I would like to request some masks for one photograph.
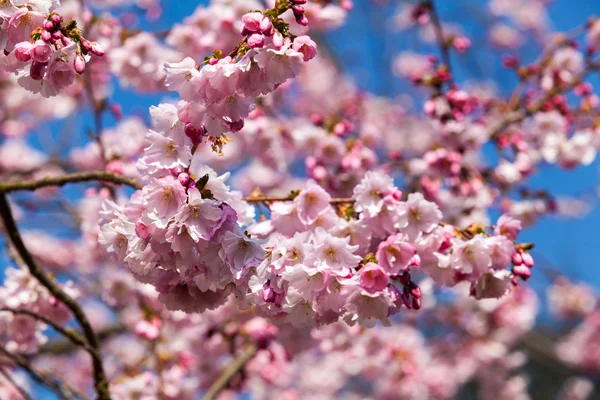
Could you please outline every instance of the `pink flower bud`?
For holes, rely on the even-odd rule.
[[[523,260],[522,256],[520,252],[515,252],[512,257],[512,260],[515,265],[519,265],[523,264]]]
[[[180,165],[178,165],[170,170],[171,175],[173,176],[177,176],[183,172],[184,172],[184,168]]]
[[[269,36],[272,34],[273,26],[270,18],[266,16],[261,20],[260,25],[260,32],[261,32],[265,35]]]
[[[284,40],[283,36],[279,31],[275,31],[273,35],[273,45],[278,51],[283,46],[283,42]]]
[[[261,22],[263,18],[263,14],[259,12],[252,12],[246,14],[242,16],[242,21],[246,30],[253,33],[259,31],[261,26]]]
[[[532,268],[534,265],[534,261],[530,253],[524,252],[521,255],[523,262],[524,265],[530,268]]]
[[[75,71],[79,74],[81,74],[85,71],[86,64],[85,60],[81,54],[77,54],[74,59],[74,67]]]
[[[240,120],[229,123],[229,127],[232,132],[237,132],[243,129],[244,125],[244,119],[240,119]]]
[[[30,68],[30,77],[35,80],[42,80],[46,72],[47,67],[47,63],[43,63],[33,62]]]
[[[56,40],[60,40],[63,36],[62,32],[60,31],[54,31],[52,34],[52,39]]]
[[[21,42],[17,44],[16,44],[14,48],[15,56],[19,61],[28,62],[31,58],[31,50],[33,46],[30,42]]]
[[[201,143],[203,135],[205,134],[205,132],[203,128],[197,128],[191,124],[189,123],[185,125],[184,131],[186,135],[191,140],[193,145],[197,145],[197,144]]]
[[[211,65],[215,65],[217,64],[219,60],[217,58],[213,57],[212,56],[209,60],[209,64]]]
[[[531,270],[526,266],[522,264],[518,264],[520,265],[514,265],[512,269],[513,274],[514,274],[524,280],[528,279],[531,275]]]
[[[62,18],[61,16],[57,14],[53,14],[50,18],[50,19],[54,24],[55,26],[59,26],[62,22]]]
[[[304,36],[295,37],[292,47],[295,50],[303,54],[303,58],[305,62],[310,60],[316,56],[317,52],[317,46],[315,42],[308,36],[304,35]]]
[[[259,33],[254,33],[249,36],[248,37],[247,42],[249,47],[252,48],[262,48],[264,45],[265,40],[263,35]]]
[[[44,42],[50,42],[52,38],[52,34],[47,30],[43,30],[42,33],[41,37]]]
[[[340,3],[341,8],[342,8],[347,11],[351,11],[353,9],[354,5],[352,1],[350,0],[341,0]]]
[[[146,239],[150,237],[151,235],[147,225],[144,224],[141,220],[142,219],[137,219],[135,225],[135,231],[137,236],[142,239]]]
[[[49,44],[48,44],[42,40],[37,40],[33,45],[31,52],[31,56],[33,60],[40,63],[44,63],[48,62],[52,54],[52,49]]]
[[[178,175],[178,179],[180,183],[182,186],[186,186],[187,184],[190,180],[190,175],[185,172],[183,172]]]
[[[303,7],[299,5],[294,5],[291,7],[294,14],[296,15],[300,15],[304,14],[304,10],[305,11]]]
[[[266,283],[263,287],[262,291],[263,299],[265,302],[270,303],[274,302],[275,298],[275,293],[272,287],[267,284]]]
[[[308,1],[306,0],[292,0],[292,3],[295,4],[299,5],[304,4]]]
[[[308,26],[309,22],[307,18],[304,14],[300,15],[301,14],[296,14],[295,17],[297,23],[302,26]]]
[[[413,297],[412,302],[412,308],[415,310],[419,310],[421,307],[421,299],[419,298]]]
[[[49,31],[55,30],[54,29],[54,23],[52,21],[48,20],[46,20],[43,25],[43,28]]]
[[[110,109],[115,119],[120,120],[123,118],[122,107],[118,104],[115,103],[110,106]]]
[[[95,42],[91,42],[91,52],[97,56],[103,56],[105,53],[104,49],[102,47],[99,43]]]

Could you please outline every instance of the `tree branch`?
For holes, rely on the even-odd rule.
[[[240,356],[234,360],[223,370],[221,374],[204,395],[202,400],[214,400],[219,393],[223,390],[226,389],[233,377],[244,368],[247,363],[255,356],[258,350],[257,346],[253,344],[249,345]]]
[[[2,307],[0,310],[1,311],[9,312],[15,314],[26,315],[50,326],[55,330],[64,336],[68,339],[75,345],[84,347],[88,352],[93,353],[95,350],[89,346],[85,339],[81,336],[79,332],[63,327],[48,318],[31,311],[22,309],[15,309],[6,307]]]
[[[22,386],[20,386],[12,377],[9,372],[4,369],[5,368],[0,368],[0,375],[2,375],[19,393],[24,400],[32,400],[32,399]]]
[[[522,121],[526,118],[542,110],[545,104],[558,94],[563,94],[573,89],[582,82],[589,73],[600,68],[600,63],[590,63],[586,66],[585,70],[575,77],[569,84],[558,90],[553,90],[530,105],[518,110],[510,112],[503,118],[489,128],[489,137],[492,138],[511,125]]]
[[[282,201],[293,201],[294,198],[290,196],[264,196],[253,196],[243,197],[242,200],[251,203],[269,202]],[[329,203],[333,205],[342,204],[350,204],[354,203],[354,199],[350,198],[332,198]]]
[[[451,67],[449,49],[449,44],[446,39],[443,32],[443,28],[433,0],[428,0],[426,3],[427,8],[428,8],[436,39],[440,48],[440,50],[442,61],[450,74],[450,78],[449,82],[452,83],[453,81],[452,69]]]
[[[48,289],[53,296],[64,304],[71,311],[78,322],[89,345],[94,351],[89,353],[92,357],[92,361],[94,373],[94,385],[98,395],[98,400],[111,400],[108,385],[102,362],[98,341],[95,333],[88,319],[80,306],[72,297],[62,290],[56,281],[45,274],[41,268],[37,265],[34,259],[27,249],[21,237],[17,227],[7,198],[4,193],[0,193],[0,215],[3,221],[5,229],[13,245],[30,272],[42,285]]]
[[[12,353],[7,350],[2,346],[0,346],[0,353],[9,359],[22,369],[26,371],[29,376],[35,381],[47,387],[56,393],[60,398],[69,400],[73,399],[77,396],[86,400],[89,399],[86,395],[75,389],[56,377],[39,370],[35,367],[24,357],[20,355]]]
[[[70,183],[75,183],[93,181],[100,181],[126,185],[138,190],[144,186],[135,179],[129,177],[104,171],[92,171],[90,172],[81,172],[66,174],[54,177],[48,177],[37,180],[4,182],[0,182],[0,193],[6,193],[16,191],[31,191],[50,186],[63,186]]]

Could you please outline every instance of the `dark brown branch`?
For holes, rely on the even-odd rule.
[[[50,186],[63,186],[70,183],[74,183],[94,181],[108,182],[118,184],[126,185],[136,189],[140,189],[144,186],[135,179],[121,175],[103,171],[92,171],[90,172],[81,172],[66,174],[54,177],[48,177],[37,180],[0,182],[0,192],[5,193],[16,191],[31,191]]]
[[[72,341],[66,340],[54,340],[41,347],[40,353],[45,354],[66,354],[71,352],[77,349],[78,347],[74,345]],[[101,343],[113,337],[126,332],[126,330],[123,326],[119,325],[115,325],[107,328],[103,330],[97,332],[98,341]]]
[[[4,193],[0,193],[0,215],[3,221],[5,230],[20,257],[28,268],[30,273],[58,300],[62,302],[72,313],[82,329],[87,342],[94,351],[91,352],[94,375],[94,385],[98,395],[98,400],[111,400],[108,388],[108,383],[103,367],[99,345],[96,335],[88,319],[79,304],[72,297],[62,290],[56,281],[48,276],[44,272],[37,264],[31,254],[27,249],[22,239],[17,227],[7,198]]]
[[[256,354],[259,349],[253,344],[244,350],[240,356],[232,361],[222,372],[220,375],[203,396],[203,400],[213,400],[217,397],[219,393],[227,388],[230,382],[236,374],[242,370],[245,366]]]

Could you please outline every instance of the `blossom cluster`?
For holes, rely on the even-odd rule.
[[[74,82],[76,74],[81,74],[85,71],[86,63],[92,55],[100,56],[104,55],[104,51],[98,43],[90,41],[83,37],[81,31],[74,20],[65,23],[62,16],[53,12],[58,2],[50,1],[46,2],[34,1],[18,2],[16,6],[12,0],[4,1],[0,12],[2,40],[0,42],[0,48],[4,53],[2,62],[6,70],[14,72],[18,77],[17,82],[24,88],[34,93],[39,93],[44,97],[56,96],[61,90],[69,86]]]
[[[7,308],[13,310],[25,310],[45,317],[59,324],[63,324],[71,320],[71,315],[65,305],[61,303],[27,271],[22,269],[9,268],[5,269],[6,277],[0,289],[0,308]],[[0,336],[7,349],[12,352],[29,354],[34,353],[49,339],[43,332],[48,326],[44,323],[29,315],[16,313],[1,310],[0,315]],[[65,289],[69,290],[75,296],[78,291],[66,285]]]

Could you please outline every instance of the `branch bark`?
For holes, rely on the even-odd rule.
[[[7,198],[4,193],[0,193],[0,216],[4,224],[5,230],[12,244],[25,264],[28,268],[30,273],[45,287],[46,287],[55,298],[63,303],[72,313],[82,329],[85,338],[88,344],[94,351],[91,352],[94,375],[94,384],[99,400],[111,400],[109,392],[107,379],[103,367],[99,345],[96,335],[90,323],[80,305],[72,297],[62,290],[56,281],[48,276],[44,272],[36,263],[34,259],[27,249],[22,239],[17,227]]]
[[[256,354],[258,350],[257,345],[252,344],[246,348],[242,354],[228,365],[217,379],[208,390],[203,397],[203,400],[214,400],[220,392],[227,388],[227,387],[235,375],[242,370],[245,366]]]
[[[0,193],[7,193],[17,191],[30,191],[39,189],[50,186],[63,186],[70,183],[74,183],[94,181],[110,182],[111,183],[126,185],[138,190],[144,186],[141,183],[132,178],[104,171],[93,171],[89,172],[81,172],[66,174],[60,176],[43,178],[38,180],[18,181],[0,182]]]
[[[60,398],[70,400],[75,399],[75,396],[79,397],[85,400],[89,399],[86,395],[68,385],[56,377],[41,371],[31,364],[31,362],[24,357],[20,355],[12,353],[7,350],[2,346],[0,346],[0,354],[9,359],[16,365],[21,368],[34,380],[54,391]]]

